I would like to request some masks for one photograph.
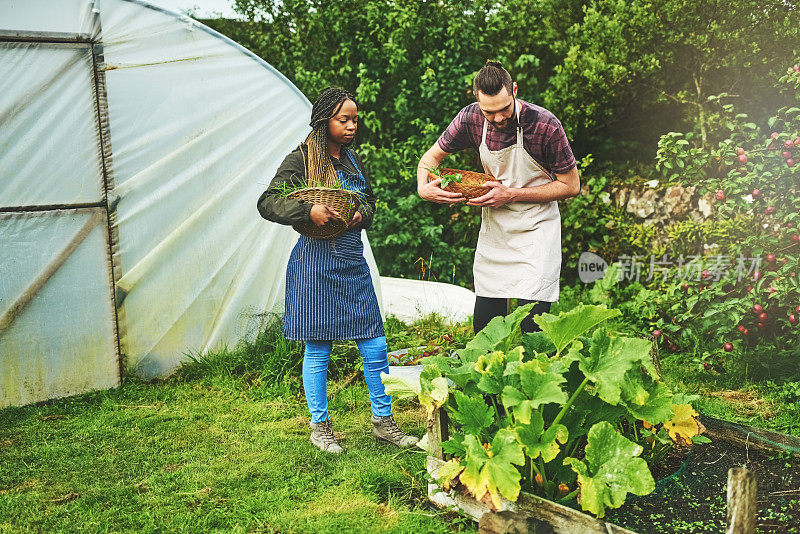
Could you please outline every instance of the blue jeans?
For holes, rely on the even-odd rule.
[[[305,341],[305,348],[302,371],[304,388],[312,424],[328,420],[327,380],[327,370],[332,348],[332,341]],[[361,355],[373,416],[386,416],[391,415],[391,397],[385,393],[384,386],[380,378],[380,374],[389,372],[388,366],[387,347],[385,335],[374,338],[355,340]]]

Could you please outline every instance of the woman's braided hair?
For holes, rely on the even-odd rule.
[[[328,120],[337,114],[346,100],[351,100],[355,102],[353,95],[343,89],[335,87],[329,87],[322,92],[314,103],[312,109],[310,125],[312,129],[305,141],[308,149],[308,158],[307,179],[309,187],[329,187],[339,184],[328,150]]]

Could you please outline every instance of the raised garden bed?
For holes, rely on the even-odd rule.
[[[481,532],[531,532],[552,534],[603,533],[655,534],[679,532],[725,532],[727,510],[725,494],[729,469],[745,465],[755,474],[758,487],[757,532],[775,534],[800,532],[800,438],[707,417],[702,417],[707,436],[713,441],[709,444],[698,445],[668,459],[659,473],[656,490],[649,495],[639,497],[631,496],[623,507],[609,512],[604,521],[573,508],[523,492],[515,504],[503,499],[501,510],[495,510],[488,499],[480,502],[466,492],[455,489],[445,491],[433,482],[429,485],[428,494],[431,501],[439,507],[455,507],[479,523]],[[447,412],[436,408],[428,422],[428,438],[432,455],[427,456],[428,471],[435,480],[438,468],[444,463],[440,443],[448,438]]]
[[[756,533],[783,534],[800,532],[800,439],[768,430],[736,424],[708,417],[700,417],[711,443],[689,449],[682,457],[673,462],[671,472],[660,472],[654,493],[644,496],[631,496],[623,507],[609,512],[606,519],[626,526],[642,534],[725,532],[727,511],[726,494],[728,470],[745,465],[754,473],[757,483]]]
[[[478,522],[480,531],[488,533],[527,532],[542,534],[574,534],[579,532],[589,534],[637,534],[631,531],[566,506],[526,493],[521,493],[516,503],[503,499],[503,509],[495,511],[492,507],[489,499],[478,501],[467,492],[456,489],[445,491],[435,483],[430,483],[428,489],[429,499],[439,507],[455,507]],[[436,480],[438,469],[444,462],[440,443],[448,439],[448,420],[446,412],[436,407],[428,421],[428,441],[433,454],[427,457],[427,471]]]

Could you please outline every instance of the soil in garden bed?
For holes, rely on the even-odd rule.
[[[784,452],[752,448],[743,434],[742,444],[720,441],[694,446],[685,455],[669,457],[664,465],[653,470],[657,482],[655,491],[649,495],[640,497],[630,495],[625,505],[619,509],[609,511],[605,520],[644,534],[725,532],[727,475],[730,468],[745,465],[756,474],[758,489],[758,533],[768,534],[800,533],[800,459]]]

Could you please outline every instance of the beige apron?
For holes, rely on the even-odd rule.
[[[502,298],[515,298],[553,302],[558,301],[561,258],[561,224],[557,200],[543,203],[527,202],[511,202],[499,208],[482,207],[482,220],[473,267],[476,296]],[[490,151],[485,143],[489,121],[485,121],[479,150],[481,161],[486,172],[497,178],[507,187],[518,188],[537,186],[551,182],[554,178],[535,161],[524,148],[522,129],[518,127],[516,144],[497,151]]]

